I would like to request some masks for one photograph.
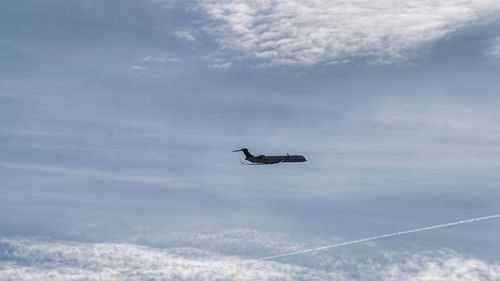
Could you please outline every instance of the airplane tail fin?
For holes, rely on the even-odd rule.
[[[246,158],[253,157],[254,157],[249,151],[247,148],[242,148],[242,149],[231,151],[233,152],[237,152],[242,151],[245,155]]]

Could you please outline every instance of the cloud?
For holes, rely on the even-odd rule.
[[[183,59],[173,56],[161,56],[149,55],[141,59],[142,63],[139,65],[135,65],[130,68],[135,71],[144,76],[151,78],[158,78],[168,73],[169,66],[174,65],[179,65],[184,63]]]
[[[233,64],[234,63],[225,59],[214,56],[206,55],[207,56],[203,56],[203,60],[209,62],[208,66],[210,69],[221,70],[227,70],[231,68],[232,68]]]
[[[161,6],[162,8],[167,9],[173,9],[175,4],[176,4],[177,0],[148,0],[153,4],[157,4]]]
[[[425,280],[429,281],[434,280],[463,281],[482,280],[486,281],[491,280],[498,280],[500,277],[500,265],[496,264],[492,264],[476,259],[468,259],[448,253],[438,253],[438,258],[433,258],[428,255],[417,254],[410,257],[407,261],[389,266],[386,270],[383,280],[392,281],[421,281]]]
[[[495,57],[500,58],[500,37],[497,37],[493,42],[489,48],[487,50],[487,54]]]
[[[176,57],[164,56],[157,56],[147,55],[143,60],[144,62],[151,63],[181,63],[184,61],[181,59]]]
[[[225,62],[223,63],[215,63],[209,66],[211,68],[217,69],[224,70],[231,68],[233,64],[232,62]]]
[[[309,280],[340,280],[335,278],[336,274],[309,269],[305,267],[269,262],[252,261],[234,257],[218,256],[211,253],[191,248],[173,249],[165,250],[128,244],[94,243],[40,242],[31,240],[5,239],[0,239],[0,245],[6,262],[0,263],[0,280],[128,280],[295,280],[302,278]]]
[[[478,1],[464,0],[427,0],[423,1],[409,0],[386,0],[380,1],[358,0],[352,1],[336,0],[332,1],[320,0],[305,1],[293,0],[225,0],[221,1],[209,0],[200,0],[200,7],[215,22],[211,30],[216,34],[218,42],[223,48],[236,49],[249,56],[267,61],[273,64],[303,64],[332,63],[359,58],[381,61],[389,61],[401,59],[410,51],[435,41],[467,25],[479,23],[492,18],[500,9],[497,0],[482,0]]]
[[[184,30],[174,31],[175,36],[179,38],[189,42],[193,42],[197,40],[196,39],[192,33],[192,32]]]
[[[133,70],[145,70],[146,68],[142,66],[135,65],[131,67]]]
[[[24,239],[0,237],[0,280],[191,280],[351,280],[412,281],[435,280],[466,281],[497,280],[500,276],[500,265],[482,260],[465,257],[451,250],[420,251],[415,253],[395,252],[378,249],[381,254],[371,255],[343,254],[337,257],[333,252],[329,255],[324,252],[319,255],[305,255],[289,264],[285,259],[281,261],[261,261],[230,255],[225,255],[215,251],[192,247],[148,247],[134,244],[118,243],[88,243],[61,241],[48,241],[33,239]],[[256,245],[246,243],[245,234],[256,235],[251,232],[242,232],[243,236],[229,238],[223,235],[202,235],[202,240],[210,242],[214,239],[227,239],[226,244],[243,250]],[[279,248],[282,244],[272,239],[268,242],[259,241],[269,247]]]

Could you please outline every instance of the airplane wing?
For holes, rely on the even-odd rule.
[[[286,162],[289,158],[290,160],[290,156],[287,152],[287,156],[282,160],[277,163],[279,163]]]

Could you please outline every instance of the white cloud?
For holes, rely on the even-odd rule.
[[[143,60],[144,62],[153,63],[181,63],[184,61],[181,59],[176,57],[164,56],[159,56],[147,55]]]
[[[438,281],[442,280],[453,281],[488,281],[499,280],[500,276],[500,265],[496,264],[492,264],[476,259],[467,259],[458,255],[438,253],[436,259],[429,255],[424,255],[420,254],[414,255],[404,262],[395,264],[388,267],[383,280],[390,281]]]
[[[215,63],[209,66],[210,67],[216,69],[225,70],[231,68],[233,64],[232,62],[224,62],[222,63]]]
[[[9,262],[0,262],[0,280],[150,280],[296,280],[303,277],[309,280],[344,280],[336,278],[337,274],[325,272],[298,266],[269,262],[247,260],[234,257],[219,256],[198,250],[189,248],[166,250],[151,248],[127,244],[95,243],[39,242],[27,240],[0,239],[0,245]]]
[[[208,67],[212,69],[221,70],[225,70],[229,69],[233,66],[233,62],[229,61],[228,60],[212,56],[208,56],[208,55],[203,57],[203,60],[209,62]]]
[[[174,8],[174,4],[178,1],[176,0],[148,0],[151,2],[149,3],[161,5],[162,8],[167,9],[172,9]]]
[[[335,256],[327,251],[315,255],[307,254],[294,260],[293,264],[285,263],[286,259],[273,261],[253,260],[190,247],[156,248],[130,244],[104,243],[89,243],[54,241],[43,241],[32,239],[20,239],[0,237],[0,280],[172,280],[333,280],[428,281],[436,280],[461,281],[481,281],[498,280],[500,276],[500,264],[465,257],[455,252],[448,250],[425,251],[411,254],[403,252],[390,252],[379,249],[380,253],[375,256],[343,254]],[[202,235],[202,240],[219,244],[215,239],[228,240],[221,242],[243,250],[249,247],[244,232],[242,237],[229,237],[217,235],[209,237]],[[274,247],[276,252],[282,244],[273,240],[263,243],[270,247]]]
[[[131,67],[133,70],[145,70],[146,68],[142,66],[135,65]]]
[[[489,49],[488,47],[487,54],[489,55],[500,58],[500,36],[493,41],[493,45],[492,43]]]
[[[184,30],[174,31],[175,36],[179,38],[189,42],[193,42],[197,40],[196,39],[192,33],[192,32]]]
[[[306,64],[329,63],[358,58],[368,58],[379,61],[401,59],[408,51],[437,40],[464,26],[492,18],[500,9],[497,0],[383,0],[379,1],[361,0],[348,1],[342,0],[314,0],[308,1],[290,0],[200,0],[200,5],[210,18],[217,22],[212,29],[217,35],[219,44],[223,47],[239,50],[248,55],[275,64]]]

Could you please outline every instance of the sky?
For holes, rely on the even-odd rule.
[[[449,227],[268,260],[262,258],[300,250],[500,213],[500,83],[500,5],[498,0],[379,0],[312,0],[307,2],[295,0],[128,0],[120,1],[4,0],[0,6],[0,280],[452,280],[500,280],[500,221],[492,220]],[[303,154],[308,162],[260,166],[242,166],[243,154],[230,151],[247,146],[253,154]]]

